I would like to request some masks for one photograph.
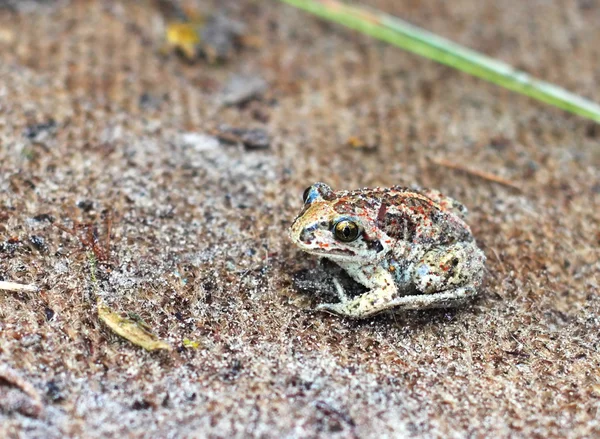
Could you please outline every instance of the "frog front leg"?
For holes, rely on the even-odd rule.
[[[482,278],[485,256],[473,243],[458,243],[453,245],[440,247],[429,251],[414,265],[408,284],[393,276],[391,272],[383,266],[378,267],[372,277],[355,280],[371,288],[371,290],[351,300],[345,298],[345,294],[339,294],[341,303],[318,304],[317,309],[353,318],[365,318],[386,310],[405,310],[450,307],[461,305],[476,295],[478,286]]]
[[[334,303],[319,304],[316,309],[356,319],[366,318],[386,310],[414,310],[434,308],[446,308],[459,306],[467,302],[478,294],[474,285],[469,284],[464,286],[436,293],[403,295],[399,294],[394,286],[375,289],[351,300]]]
[[[339,291],[340,285],[336,285],[341,302],[337,303],[318,304],[317,309],[353,318],[362,318],[370,316],[389,308],[399,294],[392,274],[387,270],[380,266],[374,274],[370,282],[371,290],[359,296],[349,300],[344,293]]]

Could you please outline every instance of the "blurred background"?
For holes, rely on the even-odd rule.
[[[36,286],[39,292],[0,291],[0,437],[591,437],[600,434],[599,317],[600,129],[596,123],[537,102],[310,15],[278,1],[0,1],[0,280]],[[303,189],[317,180],[340,190],[369,186],[416,185],[436,188],[466,204],[470,212],[469,223],[488,260],[487,281],[480,298],[466,308],[387,315],[356,323],[311,310],[329,289],[328,271],[288,242],[287,229],[300,208]],[[600,3],[593,1],[383,1],[363,2],[595,101],[600,101]],[[150,353],[116,335],[109,322],[121,318],[152,333],[164,345]]]

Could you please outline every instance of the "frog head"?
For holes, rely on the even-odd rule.
[[[318,182],[307,188],[303,196],[304,206],[290,228],[290,239],[303,251],[330,259],[337,262],[367,262],[379,259],[385,255],[389,249],[385,235],[378,228],[376,223],[378,206],[352,192],[335,192],[327,184]]]

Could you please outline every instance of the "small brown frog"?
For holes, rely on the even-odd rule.
[[[485,256],[477,246],[469,227],[465,222],[467,211],[463,205],[435,190],[414,190],[402,187],[363,189],[351,191],[334,191],[325,183],[315,183],[304,191],[304,207],[291,226],[290,237],[293,243],[306,252],[327,258],[338,264],[357,282],[368,288],[367,292],[354,298],[348,297],[338,281],[334,281],[340,302],[319,304],[317,308],[353,318],[364,318],[389,309],[416,309],[457,306],[475,296],[483,278]]]

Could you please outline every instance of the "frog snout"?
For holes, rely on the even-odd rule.
[[[303,227],[299,234],[298,238],[302,243],[310,245],[315,239],[315,233],[318,227],[317,224],[313,224],[306,227]]]
[[[290,236],[291,235],[292,240],[300,243],[309,245],[314,241],[315,237],[315,232],[316,228],[313,224],[305,227],[300,223],[298,222],[292,225]]]
[[[304,228],[301,232],[299,236],[299,240],[303,242],[303,243],[310,244],[314,238],[314,227],[311,231],[311,228]]]

